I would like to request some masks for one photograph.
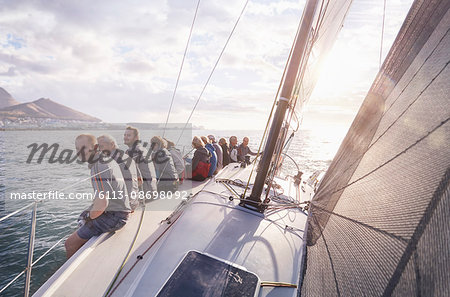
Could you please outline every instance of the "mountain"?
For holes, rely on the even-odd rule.
[[[68,120],[92,122],[101,122],[101,120],[58,103],[49,99],[43,98],[27,103],[19,103],[7,92],[4,89],[0,88],[0,119],[6,119],[15,120],[19,118],[41,118],[63,120]]]
[[[0,87],[0,109],[11,106],[19,104],[19,102],[14,99],[6,90]]]

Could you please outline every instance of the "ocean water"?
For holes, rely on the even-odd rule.
[[[89,170],[85,164],[73,163],[69,164],[49,163],[49,153],[39,165],[36,156],[30,163],[26,163],[31,150],[30,144],[55,143],[59,145],[58,154],[64,149],[74,149],[74,138],[81,133],[91,133],[95,135],[109,134],[115,137],[120,147],[124,150],[123,139],[123,130],[73,131],[0,131],[0,217],[32,202],[28,200],[11,200],[11,193],[24,193],[54,191],[67,192],[90,192]],[[34,260],[40,257],[43,253],[60,239],[65,238],[77,229],[76,220],[80,212],[91,203],[86,200],[47,200],[38,204]],[[334,131],[300,130],[293,139],[288,152],[305,174],[310,174],[317,170],[326,171],[346,132],[343,128]],[[0,289],[24,269],[26,264],[28,237],[30,228],[31,208],[0,223]],[[35,292],[66,260],[63,241],[32,268],[31,293]],[[262,135],[262,131],[220,131],[198,130],[196,131],[186,131],[180,143],[185,145],[179,148],[186,153],[190,150],[190,142],[192,135],[203,135],[214,134],[218,140],[221,136],[227,138],[233,135],[237,136],[240,142],[245,135],[251,139],[249,145],[253,151],[257,151]],[[0,296],[19,296],[23,294],[24,276],[22,276]],[[292,161],[286,159],[283,171],[296,175],[296,167]],[[155,131],[141,129],[141,139],[148,140],[154,135]],[[166,136],[175,140],[180,132],[170,130]]]

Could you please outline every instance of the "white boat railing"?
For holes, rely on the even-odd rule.
[[[25,274],[24,295],[26,297],[28,297],[30,293],[30,288],[32,268],[34,266],[52,250],[63,240],[66,236],[65,236],[60,239],[51,247],[44,252],[38,259],[33,262],[33,258],[35,237],[36,230],[37,210],[37,204],[42,201],[35,201],[1,218],[0,217],[0,222],[1,222],[7,219],[32,207],[30,228],[28,245],[27,262],[27,266],[18,274],[10,281],[4,286],[0,290],[0,294],[2,293],[14,283],[23,275]]]

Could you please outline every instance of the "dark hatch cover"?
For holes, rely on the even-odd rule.
[[[218,296],[229,297],[235,296],[244,297],[254,297],[259,285],[259,280],[256,275],[247,271],[238,268],[219,260],[198,252],[193,251],[189,251],[156,297],[214,297]]]

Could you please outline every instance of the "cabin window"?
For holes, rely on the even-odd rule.
[[[258,293],[259,283],[259,279],[256,275],[252,273],[231,265],[220,260],[198,252],[193,251],[189,251],[165,284],[156,297],[177,297],[181,296],[186,297],[206,297],[221,296],[228,297],[235,296],[254,297]]]

